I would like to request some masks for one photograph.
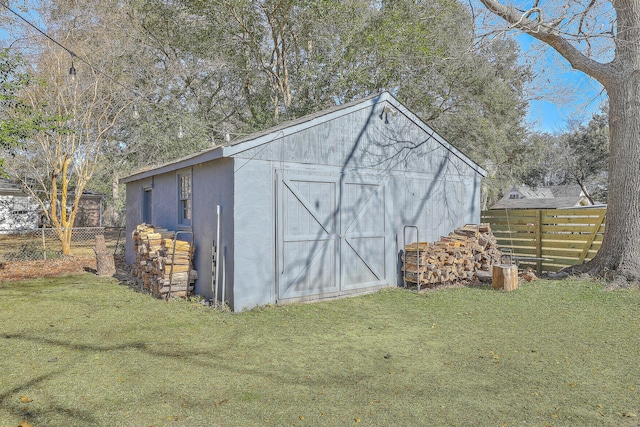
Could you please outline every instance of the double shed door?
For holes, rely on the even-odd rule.
[[[311,297],[322,298],[387,284],[385,266],[385,247],[387,243],[385,213],[385,181],[375,178],[310,174],[297,171],[277,171],[278,194],[276,210],[277,214],[277,299],[287,299]]]

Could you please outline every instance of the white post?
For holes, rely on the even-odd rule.
[[[217,205],[217,220],[216,243],[215,241],[216,247],[216,262],[214,276],[215,289],[214,290],[214,303],[217,304],[218,300],[218,285],[219,269],[219,265],[221,260],[220,255],[220,246],[221,224],[221,209],[220,205]]]
[[[222,287],[221,294],[222,296],[221,301],[224,307],[225,302],[225,298],[226,280],[226,276],[225,274],[226,270],[225,265],[225,261],[226,247],[223,248],[222,261]]]

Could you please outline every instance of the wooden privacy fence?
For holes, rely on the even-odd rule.
[[[580,264],[593,258],[601,245],[605,227],[606,209],[597,208],[583,208],[585,209],[529,210],[489,210],[481,212],[481,221],[489,223],[501,249],[511,249],[521,266],[534,268],[539,272],[554,272],[568,266]]]

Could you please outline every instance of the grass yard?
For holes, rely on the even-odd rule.
[[[0,426],[116,426],[510,426],[637,426],[640,421],[640,295],[637,291],[604,292],[602,284],[577,280],[528,282],[511,294],[484,288],[452,288],[419,294],[401,290],[390,290],[365,296],[320,303],[263,308],[237,314],[217,312],[192,302],[155,300],[113,281],[86,274],[0,285]]]

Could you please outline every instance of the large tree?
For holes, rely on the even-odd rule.
[[[42,127],[25,140],[21,147],[14,150],[12,161],[6,165],[12,176],[21,180],[24,188],[40,205],[42,211],[49,223],[54,227],[61,242],[63,255],[70,254],[74,222],[79,210],[81,197],[98,166],[102,150],[109,132],[124,109],[124,103],[112,92],[105,76],[90,67],[80,65],[76,76],[69,74],[69,55],[48,45],[47,51],[40,55],[32,71],[40,83],[31,85],[22,89],[19,96],[23,103],[34,109],[38,109],[51,118],[49,127]]]
[[[612,287],[638,286],[640,282],[640,167],[640,78],[640,4],[637,0],[587,1],[574,0],[550,3],[543,7],[538,0],[527,2],[501,2],[497,0],[481,0],[487,9],[507,22],[510,27],[524,32],[551,47],[566,59],[573,68],[583,72],[600,82],[606,90],[609,102],[610,155],[609,159],[607,224],[602,246],[597,255],[589,262],[576,270],[613,279]]]

